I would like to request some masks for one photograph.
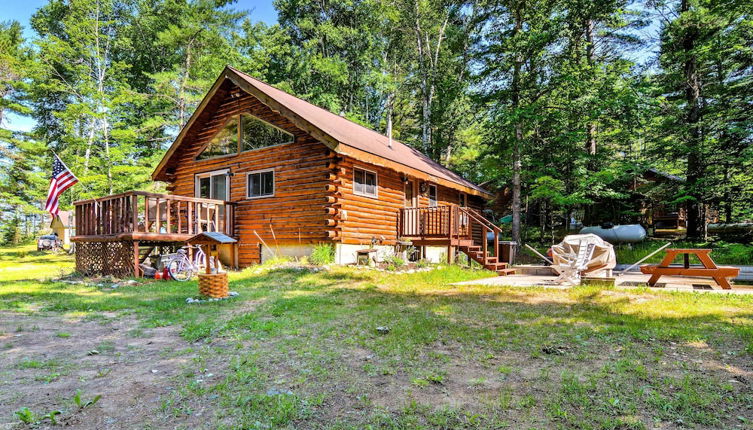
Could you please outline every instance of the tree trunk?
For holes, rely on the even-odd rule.
[[[700,152],[701,148],[700,111],[700,80],[698,75],[696,54],[694,53],[695,43],[700,34],[696,23],[689,23],[683,34],[682,46],[685,56],[684,64],[685,96],[687,105],[685,121],[689,131],[687,138],[688,151],[687,158],[687,183],[688,193],[691,198],[687,206],[687,237],[693,239],[702,239],[705,221],[702,208],[702,195],[698,187],[703,174],[703,167]],[[683,0],[681,4],[681,14],[689,12],[690,8],[689,0]]]
[[[586,55],[587,63],[590,69],[589,71],[589,75],[593,76],[593,69],[595,65],[594,38],[594,20],[588,19],[585,26],[586,44]],[[596,125],[593,121],[589,121],[587,125],[587,136],[586,149],[589,155],[595,155],[597,150],[596,135]]]
[[[388,145],[391,149],[392,147],[393,125],[392,121],[393,113],[394,95],[395,96],[394,92],[392,92],[387,96],[386,109],[386,134],[388,137]]]
[[[520,77],[522,66],[522,55],[516,52],[511,86],[512,94],[512,106],[515,117],[515,137],[513,145],[513,155],[512,194],[512,240],[521,244],[521,178],[522,162],[521,149],[523,137],[523,131],[521,121],[519,117],[520,99]],[[515,22],[514,37],[522,30],[522,5],[518,4],[515,11]]]

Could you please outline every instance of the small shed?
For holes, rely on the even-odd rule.
[[[74,214],[70,211],[60,211],[58,217],[48,216],[50,220],[50,227],[53,233],[57,234],[58,238],[62,241],[64,247],[70,247],[70,238],[75,234],[73,225],[75,225]]]

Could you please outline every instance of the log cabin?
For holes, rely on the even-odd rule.
[[[499,229],[483,218],[479,210],[492,195],[411,147],[309,103],[235,69],[226,66],[155,169],[151,179],[167,183],[168,195],[134,191],[75,203],[76,218],[77,270],[83,273],[139,274],[139,266],[150,254],[170,252],[201,231],[220,231],[236,239],[238,243],[221,255],[226,265],[242,268],[278,255],[296,257],[308,256],[316,244],[332,244],[337,265],[356,263],[358,252],[369,248],[379,260],[401,246],[412,246],[414,254],[431,261],[452,260],[459,250],[500,275],[513,271],[497,260]],[[495,239],[489,247],[488,235]]]

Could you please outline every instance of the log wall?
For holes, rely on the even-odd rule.
[[[230,200],[237,203],[236,210],[235,236],[239,239],[239,265],[246,266],[260,261],[260,238],[272,248],[277,244],[313,244],[328,240],[323,209],[326,195],[328,150],[325,146],[294,126],[291,122],[273,111],[253,97],[235,88],[225,92],[223,102],[214,110],[215,114],[202,123],[195,123],[200,128],[189,134],[192,138],[183,142],[169,188],[173,194],[193,196],[195,192],[195,174],[224,169],[230,169]],[[231,116],[242,112],[249,113],[293,134],[296,138],[293,143],[280,145],[207,160],[194,160],[198,153]],[[272,197],[246,199],[247,172],[274,168],[275,189]]]
[[[195,174],[224,169],[230,170],[230,200],[236,203],[235,235],[239,242],[238,262],[242,267],[261,261],[261,240],[273,249],[277,245],[307,245],[330,241],[352,244],[369,244],[372,238],[383,239],[383,245],[392,245],[396,242],[399,209],[404,207],[404,186],[400,172],[335,154],[327,147],[255,98],[236,87],[223,85],[186,135],[168,172],[170,179],[168,190],[173,194],[195,196]],[[295,142],[207,160],[195,159],[204,146],[231,117],[242,112],[249,113],[294,135]],[[274,168],[275,176],[275,193],[273,197],[246,199],[246,172]],[[378,198],[353,194],[353,167],[359,167],[377,173]],[[438,185],[438,204],[458,204],[459,191]],[[481,198],[468,196],[469,206],[480,207]],[[428,195],[419,193],[419,206],[428,206]]]
[[[342,203],[340,209],[347,213],[347,218],[337,220],[337,236],[342,243],[370,245],[372,237],[379,239],[384,238],[382,244],[393,245],[397,238],[399,210],[404,207],[405,203],[404,185],[401,173],[390,169],[361,162],[350,157],[338,157],[340,170],[338,174],[339,183],[337,187],[338,201]],[[376,198],[358,195],[353,192],[353,168],[359,168],[377,173],[378,194]],[[437,187],[438,205],[459,204],[459,191],[439,185]],[[422,193],[418,191],[418,206],[429,206],[428,193]],[[475,208],[480,208],[483,203],[479,197],[468,196],[468,205]],[[416,183],[420,183],[418,179],[412,178]]]

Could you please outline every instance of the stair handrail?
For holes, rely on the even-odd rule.
[[[463,207],[459,207],[460,210],[468,215],[472,218],[477,222],[482,224],[498,233],[502,233],[502,230],[497,226],[485,218],[475,210],[471,208]]]
[[[492,223],[476,211],[470,208],[464,207],[458,207],[460,211],[468,216],[472,220],[478,223],[483,227],[482,248],[485,257],[487,253],[487,231],[490,230],[494,233],[493,251],[495,256],[499,258],[500,254],[499,243],[499,238],[503,231],[497,226]]]

